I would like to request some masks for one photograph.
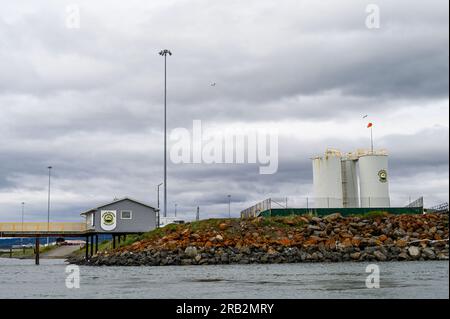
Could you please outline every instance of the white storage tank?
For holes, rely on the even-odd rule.
[[[324,157],[317,157],[313,158],[313,172],[314,194],[314,208],[342,208],[342,186],[341,163],[341,156],[340,152],[333,150],[327,150]]]
[[[381,153],[374,153],[372,154],[362,155],[359,159],[359,173],[360,193],[361,207],[390,207],[389,189],[388,158],[387,154]]]
[[[350,157],[346,157],[348,158],[343,158],[341,163],[342,167],[342,181],[343,203],[343,208],[358,208],[359,206],[358,178],[357,173],[356,162],[357,164],[357,159]]]

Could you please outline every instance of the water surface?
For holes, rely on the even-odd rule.
[[[63,260],[41,260],[41,266],[34,265],[34,260],[24,260],[0,258],[0,298],[179,298],[296,298],[449,298],[449,261],[405,262],[390,262],[378,263],[380,270],[380,289],[367,289],[365,282],[368,274],[364,271],[369,263],[314,263],[267,265],[225,265],[146,267],[92,267],[80,266],[80,289],[70,289],[66,287],[66,265]]]

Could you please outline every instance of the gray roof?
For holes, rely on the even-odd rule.
[[[81,213],[80,215],[85,215],[89,213],[97,210],[103,207],[113,204],[123,201],[128,200],[134,202],[152,209],[156,211],[159,211],[159,209],[147,204],[137,200],[127,197],[119,199],[112,200],[114,201],[107,203],[106,203],[94,208],[92,208],[88,210]]]

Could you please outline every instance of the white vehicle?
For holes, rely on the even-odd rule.
[[[181,218],[175,217],[160,217],[160,220],[159,227],[163,227],[170,224],[184,224],[185,222],[186,221]]]

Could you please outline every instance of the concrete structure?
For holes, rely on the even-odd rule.
[[[347,208],[370,207],[390,207],[389,189],[388,182],[388,159],[386,151],[382,150],[376,151],[358,150],[352,153],[343,154],[337,150],[330,149],[326,151],[324,156],[320,156],[312,158],[313,164],[314,194],[314,208]]]
[[[390,207],[389,187],[388,178],[388,157],[384,154],[370,154],[359,157],[359,176],[361,207]]]
[[[87,232],[99,233],[118,234],[140,233],[147,232],[156,228],[157,226],[157,218],[159,210],[151,206],[129,198],[124,198],[90,209],[80,214],[86,218],[86,226]]]

